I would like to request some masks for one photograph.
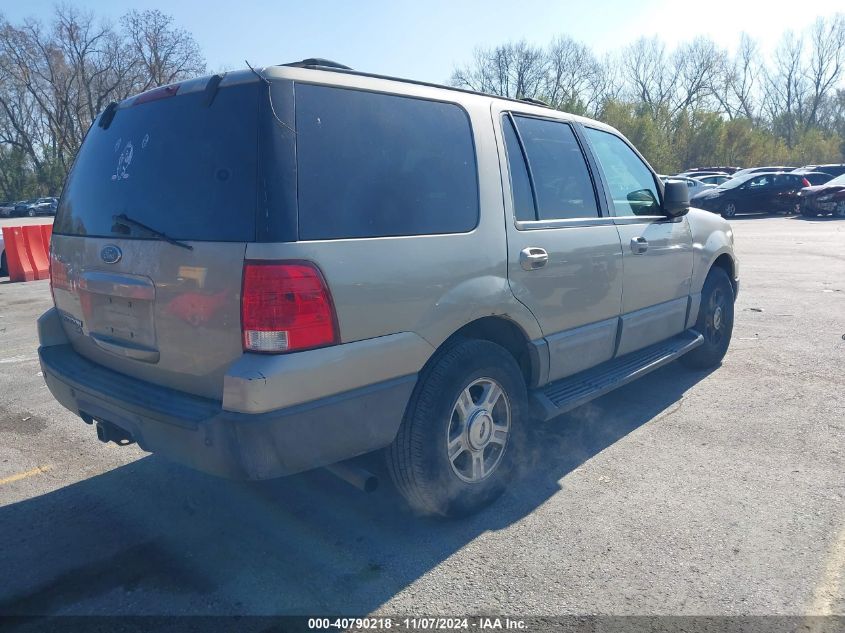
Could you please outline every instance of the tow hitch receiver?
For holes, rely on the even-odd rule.
[[[96,421],[96,430],[98,439],[104,443],[113,442],[121,446],[131,445],[135,441],[130,434],[121,428],[111,423],[100,421]]]

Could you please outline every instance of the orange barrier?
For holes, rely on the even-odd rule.
[[[40,227],[43,240],[47,248],[47,252],[49,256],[51,239],[53,224],[41,224]]]
[[[2,227],[8,272],[11,281],[29,281],[49,278],[49,244],[52,231],[52,225],[30,225],[21,227]]]

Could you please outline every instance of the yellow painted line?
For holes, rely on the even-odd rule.
[[[8,484],[36,475],[48,472],[53,468],[49,465],[43,465],[45,466],[40,466],[28,471],[15,474],[2,479],[0,479],[0,485]]]
[[[825,569],[814,592],[814,596],[809,611],[810,615],[828,616],[833,614],[834,603],[845,588],[845,526],[843,526],[827,557]]]

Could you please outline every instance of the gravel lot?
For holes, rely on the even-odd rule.
[[[47,281],[0,286],[0,614],[269,614],[326,612],[404,614],[787,614],[845,614],[845,221],[753,216],[734,220],[742,278],[733,343],[722,368],[699,374],[674,364],[532,432],[535,464],[496,506],[466,521],[448,522],[418,518],[407,513],[388,484],[369,496],[321,471],[257,485],[222,481],[178,467],[136,449],[98,443],[93,429],[56,405],[43,383],[36,358],[35,318],[51,304]]]

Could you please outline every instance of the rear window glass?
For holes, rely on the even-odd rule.
[[[398,96],[304,84],[296,84],[296,109],[299,221],[299,238],[309,240],[467,232],[477,225],[479,205],[475,154],[470,124],[466,114],[458,105]]]
[[[175,96],[119,109],[106,131],[94,124],[86,137],[64,191],[53,232],[74,235],[128,237],[123,226],[114,224],[113,216],[123,214],[175,239],[219,241],[249,241],[255,239],[256,184],[257,180],[258,82],[220,89],[211,105],[207,107],[205,91]],[[147,237],[146,233],[133,230],[130,236]]]

